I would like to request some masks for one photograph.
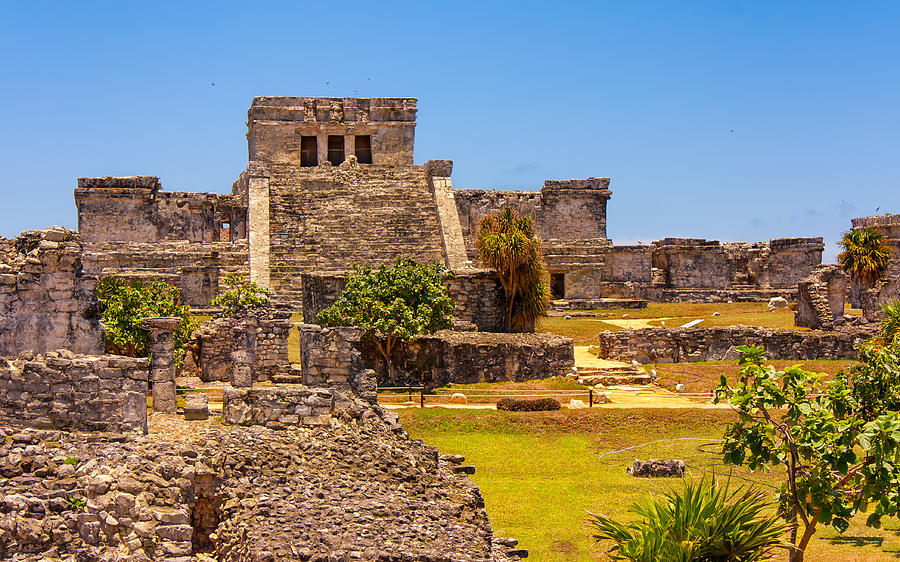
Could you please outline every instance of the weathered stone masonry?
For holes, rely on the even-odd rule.
[[[76,355],[64,349],[40,355],[24,354],[21,358],[6,359],[0,358],[0,419],[4,424],[37,428],[100,431],[147,432],[148,363],[146,358],[130,358],[115,356]]]
[[[162,191],[156,177],[81,178],[76,193],[80,228],[85,239],[84,266],[88,275],[159,276],[180,285],[189,304],[202,307],[215,294],[226,271],[245,274],[297,309],[302,301],[302,274],[347,270],[354,264],[376,265],[410,254],[426,262],[438,261],[456,270],[466,270],[475,258],[474,238],[480,218],[507,205],[535,217],[556,298],[589,300],[605,297],[662,300],[763,300],[775,295],[794,297],[794,285],[821,262],[821,239],[778,239],[765,243],[747,244],[688,239],[665,239],[648,246],[614,246],[606,235],[609,177],[546,181],[541,191],[453,190],[451,160],[432,160],[421,166],[413,163],[417,102],[414,98],[353,98],[257,97],[248,112],[248,164],[227,195]]]
[[[54,227],[43,231],[26,231],[14,240],[0,239],[0,355],[15,355],[24,350],[30,350],[40,353],[63,348],[79,353],[101,353],[103,348],[101,327],[94,311],[96,279],[83,274],[83,246],[77,234],[68,229]]]
[[[690,328],[651,328],[598,333],[599,357],[623,361],[636,360],[642,363],[659,362],[667,363],[709,361],[738,358],[733,348],[740,345],[758,345],[765,348],[767,357],[771,359],[805,360],[820,359],[854,359],[856,355],[855,346],[871,337],[871,332],[857,330],[837,331],[806,331],[740,326],[728,327]]]

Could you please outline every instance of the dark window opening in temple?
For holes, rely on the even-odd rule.
[[[339,135],[328,135],[328,160],[335,166],[340,165],[344,160],[344,137]]]
[[[355,138],[355,154],[360,164],[372,164],[371,137],[368,135],[357,135]]]
[[[313,136],[301,136],[301,166],[307,167],[316,166],[318,163],[318,158],[317,137]]]
[[[550,276],[551,300],[565,299],[565,274],[551,274]]]

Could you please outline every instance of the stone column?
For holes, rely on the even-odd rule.
[[[180,326],[181,318],[175,317],[153,317],[141,319],[141,327],[151,332],[152,341],[151,376],[153,403],[153,412],[175,413],[176,407],[175,363],[173,334]]]
[[[231,382],[232,387],[252,387],[255,378],[256,350],[258,323],[257,319],[251,317],[239,322],[233,327],[232,336],[232,351],[231,355],[233,364]]]

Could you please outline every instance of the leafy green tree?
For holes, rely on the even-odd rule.
[[[885,274],[890,261],[891,253],[886,236],[872,226],[848,231],[843,234],[842,239],[839,243],[844,249],[838,256],[838,262],[843,270],[849,274],[853,280],[863,287],[870,287]]]
[[[609,555],[614,559],[642,562],[714,562],[737,561],[746,562],[768,560],[774,550],[789,546],[782,538],[788,527],[779,521],[777,516],[767,515],[769,506],[762,493],[751,489],[729,491],[729,482],[721,486],[713,477],[694,483],[685,480],[682,492],[671,491],[656,499],[633,505],[629,510],[642,519],[625,525],[603,515],[589,514],[589,522],[597,532],[592,536],[598,540],[610,540],[615,543]]]
[[[732,388],[723,377],[716,391],[716,401],[727,397],[738,413],[739,421],[728,426],[722,443],[725,463],[745,466],[754,471],[784,465],[786,478],[777,495],[781,514],[791,524],[791,562],[801,562],[818,524],[833,526],[840,533],[848,528],[850,519],[859,512],[868,512],[867,525],[878,527],[883,516],[897,516],[900,503],[900,413],[882,410],[877,397],[897,396],[897,379],[888,377],[881,357],[863,352],[859,358],[868,368],[841,374],[828,384],[823,383],[824,374],[808,372],[795,365],[780,372],[770,365],[763,365],[764,353],[758,346],[741,346],[741,368],[739,382]],[[879,385],[890,392],[881,395]]]
[[[497,271],[506,296],[507,314],[507,324],[510,331],[532,331],[535,319],[547,309],[550,295],[547,269],[543,261],[540,238],[536,235],[533,218],[527,215],[519,216],[510,207],[506,207],[499,214],[482,217],[476,237],[476,250],[482,263]]]
[[[271,295],[270,290],[260,287],[254,282],[247,282],[241,275],[234,273],[226,273],[224,283],[229,289],[217,295],[210,301],[210,305],[224,308],[224,315],[229,316],[245,308],[263,306],[269,302]]]
[[[188,306],[180,302],[180,291],[175,285],[160,281],[124,280],[114,277],[105,277],[97,284],[96,293],[101,305],[101,316],[106,332],[106,352],[134,357],[149,356],[151,343],[150,332],[141,328],[140,323],[141,319],[147,317],[180,317],[182,321],[179,328],[173,335],[175,349],[176,365],[182,365],[187,343],[199,322],[191,316]]]
[[[417,263],[413,257],[397,258],[392,264],[383,264],[376,269],[358,266],[346,274],[346,284],[337,301],[331,306],[318,314],[317,321],[324,326],[357,326],[365,328],[387,365],[390,380],[395,380],[395,369],[392,359],[392,352],[403,342],[407,342],[422,334],[429,334],[451,326],[451,315],[455,305],[444,282],[453,273],[437,262],[432,266]]]

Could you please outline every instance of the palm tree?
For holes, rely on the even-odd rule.
[[[838,256],[838,261],[844,271],[848,273],[855,282],[863,287],[871,287],[883,276],[887,269],[890,261],[891,255],[887,237],[873,226],[859,229],[854,229],[844,233],[842,239],[839,243],[844,249]]]
[[[536,236],[533,218],[527,215],[520,216],[509,207],[505,207],[499,214],[486,216],[481,219],[476,239],[476,248],[479,258],[483,264],[497,271],[506,296],[507,324],[510,331],[532,331],[536,317],[547,309],[549,302],[549,290],[548,275],[542,257],[540,239]]]

